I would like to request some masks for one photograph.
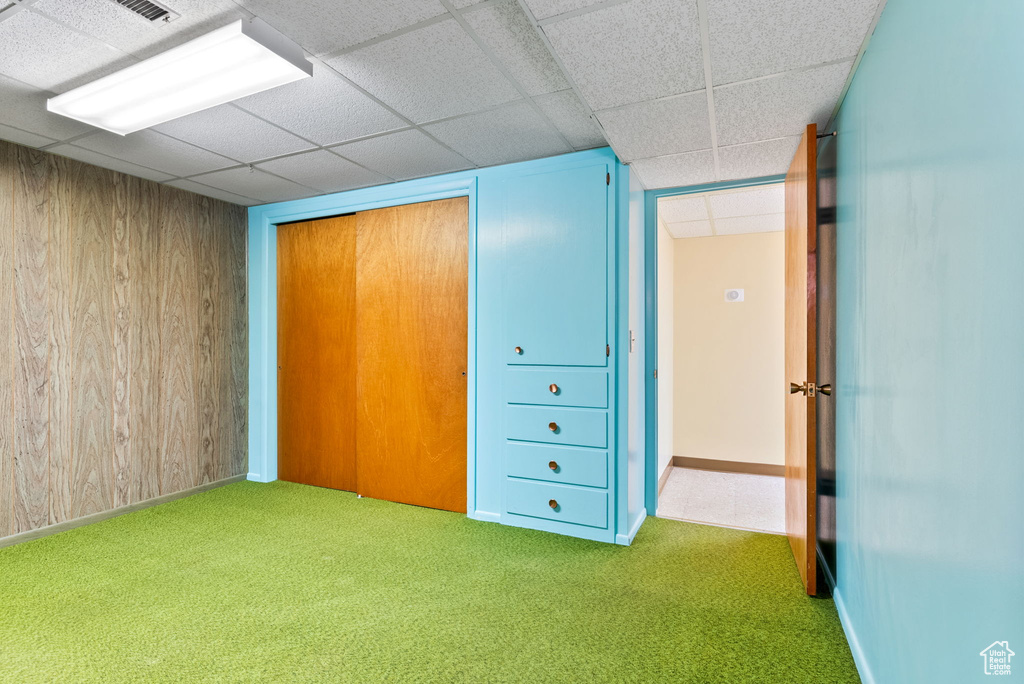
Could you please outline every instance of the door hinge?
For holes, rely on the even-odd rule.
[[[610,187],[610,172],[606,173],[606,185],[609,185]]]
[[[657,379],[658,377],[658,370],[656,369],[654,369],[653,374],[654,379]]]
[[[606,357],[610,357],[610,345],[606,345]]]

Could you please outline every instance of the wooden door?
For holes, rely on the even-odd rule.
[[[353,342],[356,336],[356,215],[352,215],[277,226],[278,311],[278,477],[283,480],[349,491],[356,489],[355,446],[356,349]]]
[[[607,366],[608,258],[607,165],[601,164],[513,179],[506,182],[506,220],[504,228],[505,277],[504,290],[505,344],[502,353],[508,364],[580,366]]]
[[[789,384],[785,413],[785,484],[786,532],[802,579],[808,594],[815,595],[817,590],[816,535],[816,454],[817,444],[816,403],[818,399],[816,368],[817,326],[817,237],[816,124],[806,128],[785,180],[785,293],[785,359],[786,377]]]
[[[357,215],[356,278],[357,304],[357,491],[364,496],[459,512],[466,512],[468,297],[468,198],[456,198],[362,212]]]

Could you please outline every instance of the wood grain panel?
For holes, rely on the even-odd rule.
[[[74,265],[73,248],[74,235],[72,214],[78,201],[72,201],[79,188],[75,177],[82,165],[72,160],[60,157],[49,157],[49,191],[50,195],[48,280],[49,288],[49,488],[49,524],[60,523],[72,518],[74,437],[73,430],[75,424],[72,401],[72,367],[74,351],[72,332],[72,277]]]
[[[247,461],[246,424],[247,406],[246,209],[8,143],[0,142],[0,538],[190,489],[197,484],[245,472]]]
[[[246,474],[248,470],[248,396],[247,261],[247,213],[244,207],[223,203],[222,208],[222,281],[231,293],[222,298],[225,304],[222,308],[222,347],[225,360],[223,365],[224,379],[221,386],[222,396],[222,441],[229,457],[218,459],[228,470],[223,477]]]
[[[12,383],[15,426],[13,477],[14,481],[14,533],[22,532],[46,525],[49,521],[49,349],[49,274],[48,270],[49,212],[49,154],[18,146],[15,152],[18,164],[15,173],[13,225],[14,279],[15,376]]]
[[[76,518],[107,510],[113,506],[113,311],[113,172],[73,161],[73,173],[65,174],[74,184],[51,183],[51,187],[70,191],[70,197],[57,198],[72,226],[72,367],[71,403],[73,411],[72,516]],[[57,351],[53,348],[50,353],[56,358]]]
[[[345,490],[356,489],[356,447],[355,418],[356,377],[356,215],[279,226],[277,236],[278,301],[278,477],[283,480]]]
[[[132,184],[128,176],[115,173],[112,177],[113,292],[113,308],[114,324],[112,333],[113,395],[112,411],[113,421],[113,495],[115,508],[132,503],[132,464],[130,436],[131,396],[131,229],[131,198]]]
[[[365,496],[454,511],[466,512],[466,401],[468,278],[468,202],[465,197],[362,212],[357,217],[357,411],[358,491]]]
[[[198,479],[198,427],[196,379],[198,333],[196,312],[198,268],[192,228],[196,222],[196,196],[169,186],[160,186],[161,204],[160,224],[161,238],[160,252],[161,288],[160,313],[162,320],[160,336],[161,343],[160,372],[161,382],[160,440],[161,448],[161,492],[165,493],[195,486]]]
[[[197,372],[198,394],[199,445],[198,484],[215,481],[218,477],[217,468],[218,451],[225,446],[221,444],[220,419],[221,355],[216,343],[223,333],[219,328],[220,288],[220,276],[218,246],[220,236],[216,234],[214,201],[206,197],[197,197],[197,219],[199,246],[198,253],[199,264],[198,298],[198,346],[199,352]]]
[[[160,186],[150,181],[128,177],[131,199],[129,213],[131,263],[134,276],[129,281],[131,319],[130,326],[131,363],[130,406],[131,502],[146,500],[161,495],[161,447],[159,430],[161,406],[161,323],[160,308],[162,279],[160,253],[161,235],[159,219],[160,213]]]
[[[816,238],[816,126],[812,123],[806,129],[785,179],[785,248],[786,272],[785,317],[786,321],[785,363],[787,383],[815,382],[816,336],[816,273],[815,260]],[[789,393],[786,400],[785,419],[786,458],[785,467],[786,531],[802,580],[809,595],[817,592],[816,531],[816,431],[815,400],[798,393]]]
[[[13,493],[12,480],[14,440],[13,409],[13,396],[10,389],[14,379],[12,371],[13,355],[13,258],[13,200],[15,165],[14,146],[0,140],[0,538],[13,533]]]

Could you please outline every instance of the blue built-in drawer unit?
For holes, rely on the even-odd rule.
[[[517,368],[508,370],[506,374],[506,395],[509,403],[594,408],[608,408],[608,373],[604,370],[574,370]]]
[[[575,156],[576,162],[524,165],[521,173],[509,174],[494,191],[500,199],[501,237],[479,243],[484,250],[500,250],[501,258],[476,264],[484,289],[478,290],[484,328],[480,329],[488,344],[477,355],[484,383],[477,384],[478,397],[500,397],[476,424],[478,443],[486,445],[486,462],[478,461],[477,477],[498,477],[501,523],[609,542],[628,543],[637,524],[628,507],[641,499],[636,487],[628,488],[639,468],[627,468],[626,371],[628,364],[628,327],[629,219],[628,170],[609,155]],[[500,431],[500,440],[491,440],[495,427]],[[641,205],[644,191],[635,193]]]
[[[506,408],[507,438],[514,440],[600,448],[605,448],[608,444],[607,435],[608,431],[607,410],[574,409],[516,405],[511,405]]]
[[[537,480],[574,485],[604,488],[608,485],[608,451],[604,450],[549,445],[509,441],[506,445],[505,467],[508,477]]]

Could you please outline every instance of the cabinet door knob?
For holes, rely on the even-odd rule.
[[[558,508],[558,503],[556,500],[552,499],[548,502],[549,507],[554,510]]]
[[[553,394],[558,394],[559,390],[559,388],[557,384],[553,383],[549,386],[549,391]]]
[[[557,471],[558,467],[559,467],[557,463],[557,462],[553,460],[549,462],[548,467],[553,471]]]
[[[522,347],[518,346],[517,345],[514,349],[515,353],[519,355],[520,355],[524,352],[523,351]]]
[[[557,432],[558,428],[558,426],[556,422],[550,422],[548,426],[549,429],[553,432]]]

